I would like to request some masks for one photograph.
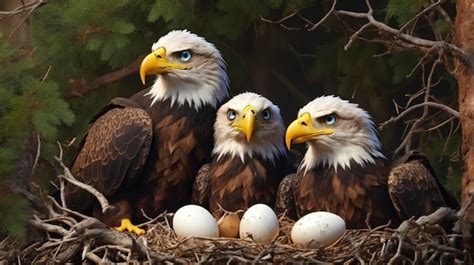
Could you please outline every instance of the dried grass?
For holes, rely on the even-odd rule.
[[[256,263],[264,262],[281,263],[303,262],[320,263],[398,264],[404,260],[406,264],[423,263],[453,263],[468,264],[472,262],[470,253],[455,246],[460,238],[460,234],[448,234],[438,223],[454,216],[454,210],[442,208],[428,217],[406,221],[397,230],[382,226],[372,229],[349,230],[333,245],[319,249],[305,249],[292,244],[289,236],[293,221],[285,217],[280,217],[280,236],[270,244],[259,244],[249,240],[222,238],[181,238],[176,235],[170,225],[172,214],[165,213],[150,221],[141,225],[147,231],[145,235],[140,237],[127,233],[119,233],[107,227],[95,218],[77,214],[70,210],[61,209],[60,204],[52,203],[50,208],[55,214],[54,218],[42,219],[37,218],[30,223],[45,234],[44,239],[16,252],[16,256],[3,256],[12,262],[20,260],[25,263],[54,263],[75,262],[110,263],[114,262],[141,263],[161,263],[165,262],[180,263]]]

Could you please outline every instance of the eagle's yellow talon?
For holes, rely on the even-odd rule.
[[[114,229],[120,232],[122,232],[126,230],[130,232],[134,233],[138,235],[143,235],[145,234],[145,230],[139,228],[131,223],[131,221],[127,218],[125,218],[121,220],[121,225],[118,227],[114,227]]]

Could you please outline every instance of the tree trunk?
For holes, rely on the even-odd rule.
[[[469,197],[471,192],[474,192],[474,15],[474,0],[458,0],[456,5],[457,11],[456,19],[454,28],[455,40],[456,45],[468,52],[471,56],[471,63],[464,63],[460,61],[456,62],[455,76],[458,82],[460,119],[462,131],[462,154],[464,165],[462,179],[462,201],[465,202]],[[466,212],[463,232],[468,245],[473,247],[472,226],[474,223],[474,206],[471,206],[469,210]]]

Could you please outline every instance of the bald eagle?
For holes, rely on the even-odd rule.
[[[170,32],[153,44],[151,53],[143,59],[140,69],[140,75],[144,84],[146,75],[156,75],[156,79],[151,88],[140,91],[128,99],[116,98],[101,112],[95,117],[72,163],[71,171],[77,179],[93,186],[106,196],[115,206],[116,211],[111,214],[103,215],[98,210],[98,205],[90,194],[72,185],[68,185],[65,192],[68,207],[85,212],[89,211],[111,226],[122,224],[119,231],[126,229],[140,234],[144,232],[131,224],[130,219],[138,219],[141,215],[139,209],[143,209],[146,214],[154,215],[164,210],[172,211],[185,204],[190,202],[194,177],[212,150],[212,126],[215,119],[217,109],[228,97],[228,88],[229,84],[224,60],[215,46],[204,39],[186,30]]]
[[[235,211],[248,208],[254,204],[261,203],[273,206],[275,201],[276,193],[280,182],[286,174],[286,150],[284,144],[284,126],[280,113],[279,108],[267,99],[257,94],[247,92],[236,96],[219,108],[214,127],[214,138],[215,142],[212,161],[201,169],[196,178],[193,193],[193,201],[209,208],[214,217],[219,218],[223,213],[219,205],[226,210]]]
[[[285,138],[288,148],[294,143],[307,143],[308,149],[296,173],[288,176],[280,184],[276,206],[278,212],[285,211],[294,217],[299,217],[313,211],[329,211],[342,217],[350,228],[363,228],[385,224],[389,221],[395,226],[402,220],[414,216],[416,217],[430,213],[443,206],[457,207],[457,203],[446,191],[436,177],[427,159],[419,153],[413,151],[392,164],[383,154],[377,132],[369,114],[357,105],[333,96],[324,96],[311,101],[299,111],[298,118],[288,126]]]

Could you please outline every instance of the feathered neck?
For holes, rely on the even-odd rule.
[[[172,107],[175,104],[182,105],[187,104],[198,111],[202,106],[209,105],[217,108],[219,104],[223,102],[228,96],[229,79],[226,73],[224,61],[207,71],[177,70],[175,72],[159,75],[150,90],[147,94],[152,98],[152,105],[158,100],[163,100],[170,99]]]
[[[276,161],[285,156],[286,156],[286,150],[283,144],[275,142],[275,143],[266,141],[262,142],[253,139],[251,143],[243,142],[245,141],[239,142],[234,139],[226,139],[220,139],[217,141],[213,150],[213,155],[217,157],[217,161],[223,158],[227,155],[231,157],[238,157],[244,164],[247,159],[251,159],[258,156],[274,165]]]

